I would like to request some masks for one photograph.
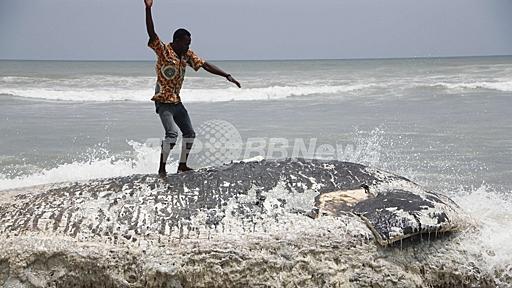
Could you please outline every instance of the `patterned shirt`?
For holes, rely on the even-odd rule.
[[[151,100],[164,103],[177,103],[181,102],[180,93],[184,78],[187,64],[193,68],[196,71],[202,67],[205,61],[198,57],[194,52],[190,50],[183,56],[181,58],[175,53],[170,44],[164,44],[158,37],[148,42],[148,46],[156,53],[157,57],[156,67],[157,81],[155,89],[155,93]]]

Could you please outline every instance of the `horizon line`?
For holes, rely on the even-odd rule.
[[[276,59],[210,59],[207,61],[221,61],[225,62],[232,61],[269,61],[267,62],[274,61],[334,61],[365,60],[395,60],[428,59],[443,59],[466,58],[480,58],[503,57],[511,57],[512,54],[491,54],[489,55],[467,55],[437,56],[420,56],[398,57],[364,57],[342,58],[298,58]],[[97,59],[21,59],[17,58],[5,59],[1,58],[0,61],[44,61],[67,62],[153,62],[156,60],[131,59],[131,60]]]

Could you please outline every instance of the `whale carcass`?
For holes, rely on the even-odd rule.
[[[9,287],[232,287],[249,286],[274,287],[292,286],[315,287],[425,287],[474,283],[479,286],[496,285],[493,276],[478,269],[478,255],[462,253],[456,232],[472,227],[467,217],[457,204],[445,196],[424,189],[406,178],[355,163],[296,159],[234,163],[224,166],[169,176],[164,180],[152,175],[140,175],[38,186],[0,192],[0,284]],[[398,248],[396,244],[412,238],[407,246]]]

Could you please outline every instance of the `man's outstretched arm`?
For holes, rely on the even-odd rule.
[[[239,82],[229,74],[225,72],[218,67],[208,62],[205,62],[202,67],[204,69],[210,73],[224,77],[229,81],[233,83],[239,87],[240,89],[241,87],[241,86]]]
[[[149,36],[150,40],[150,42],[158,37],[154,29],[154,26],[152,16],[151,9],[153,2],[153,0],[144,0],[145,4],[146,18],[146,24],[147,32]]]

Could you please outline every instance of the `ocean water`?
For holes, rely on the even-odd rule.
[[[210,124],[219,123],[239,133],[243,148],[238,159],[255,157],[276,158],[296,156],[329,157],[362,163],[402,175],[430,189],[453,197],[468,213],[483,225],[477,242],[470,242],[474,249],[491,249],[501,252],[488,258],[490,265],[509,265],[512,261],[512,235],[508,230],[512,225],[512,75],[512,57],[474,57],[470,58],[363,60],[255,61],[220,61],[215,63],[236,77],[244,87],[240,90],[218,76],[188,70],[181,96],[197,130],[220,134]],[[50,61],[0,61],[0,190],[47,183],[156,172],[159,154],[158,139],[163,136],[163,128],[150,100],[155,82],[153,62],[72,62]],[[201,150],[191,156],[191,167],[198,168],[206,166]],[[304,143],[312,152],[306,155],[294,155],[295,143]],[[255,140],[263,143],[260,149],[247,150]],[[175,170],[177,154],[173,154],[169,171]]]

